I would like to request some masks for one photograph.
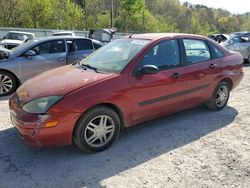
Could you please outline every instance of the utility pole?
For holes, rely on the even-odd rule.
[[[110,18],[111,24],[111,28],[113,28],[113,0],[110,0]]]
[[[86,4],[86,0],[83,0],[84,13],[85,25],[85,30],[88,30],[87,15],[87,11]]]

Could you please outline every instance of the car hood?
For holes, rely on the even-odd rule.
[[[5,39],[1,41],[1,44],[15,44],[19,45],[23,43],[23,41],[19,40]]]
[[[97,73],[91,70],[86,70],[80,69],[73,65],[67,65],[69,66],[64,66],[60,68],[54,69],[43,73],[26,81],[17,91],[17,96],[18,94],[19,99],[23,104],[37,98],[41,97],[50,96],[63,96],[70,92],[93,83],[98,82],[102,80],[107,79],[115,75],[114,73]]]

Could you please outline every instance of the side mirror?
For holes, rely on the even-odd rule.
[[[144,65],[143,67],[137,70],[137,75],[152,74],[157,74],[159,71],[158,67],[157,67],[154,65]]]
[[[36,54],[34,51],[30,50],[29,50],[23,54],[25,55],[23,56],[28,57],[35,56]]]
[[[6,39],[6,36],[3,36],[3,39]]]

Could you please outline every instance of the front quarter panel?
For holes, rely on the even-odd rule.
[[[74,113],[78,113],[82,114],[92,107],[102,104],[110,104],[116,106],[124,116],[123,117],[126,125],[131,123],[132,118],[131,107],[130,102],[127,96],[128,88],[129,90],[127,76],[124,74],[119,74],[119,75],[110,79],[102,81],[101,82],[92,84],[86,87],[80,88],[64,96],[63,100],[57,103],[48,113],[63,113],[67,112]]]
[[[11,59],[0,61],[0,69],[5,70],[6,70],[12,73],[22,82],[22,74],[21,70],[22,70],[20,62],[19,64],[17,58],[13,59],[15,58]]]

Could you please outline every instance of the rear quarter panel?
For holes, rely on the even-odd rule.
[[[243,62],[244,62],[243,58],[241,54],[236,52],[231,52],[219,61],[219,64],[221,68],[221,70],[220,74],[219,74],[211,85],[210,88],[210,94],[212,95],[215,88],[222,80],[226,79],[230,79],[232,82],[232,89],[236,87],[240,82],[243,77]]]

